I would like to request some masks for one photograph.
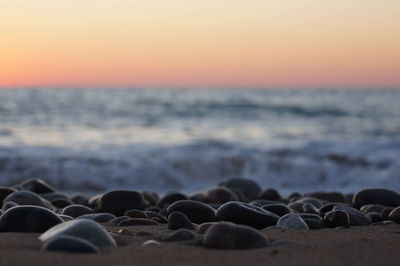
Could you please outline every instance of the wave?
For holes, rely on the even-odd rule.
[[[373,142],[343,143],[324,141],[307,143],[295,146],[269,147],[258,147],[229,142],[210,140],[203,140],[180,145],[127,145],[123,146],[105,145],[89,149],[50,147],[26,147],[0,148],[0,185],[14,184],[25,178],[34,177],[43,178],[57,188],[66,191],[98,192],[118,188],[128,188],[140,190],[148,189],[160,192],[179,190],[190,192],[206,189],[229,177],[242,177],[254,179],[264,188],[271,187],[276,188],[285,193],[296,191],[305,192],[320,190],[325,191],[339,190],[345,192],[351,192],[364,187],[387,187],[400,190],[399,178],[400,166],[398,159],[400,155],[400,142]]]

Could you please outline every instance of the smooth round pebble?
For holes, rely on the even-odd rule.
[[[168,229],[173,230],[177,230],[183,228],[191,230],[194,230],[194,225],[184,213],[177,211],[175,211],[168,215]]]
[[[100,253],[99,249],[90,242],[81,238],[70,236],[63,235],[65,236],[59,236],[52,238],[45,242],[42,246],[41,251],[48,252],[58,252],[81,253]]]
[[[206,204],[200,202],[189,200],[179,200],[181,201],[177,201],[167,207],[167,215],[171,214],[173,212],[177,211],[181,212],[187,216],[193,223],[197,223],[198,224],[206,222],[214,221],[215,215],[215,210],[211,207]]]
[[[378,204],[389,207],[395,207],[400,206],[400,194],[392,190],[379,188],[370,188],[368,189],[363,189],[354,194],[352,202],[355,208],[359,209],[361,206],[369,204]]]
[[[306,230],[309,230],[309,228],[305,221],[297,214],[293,213],[289,213],[278,219],[277,226],[278,226],[285,229]]]
[[[141,193],[136,191],[122,190],[113,190],[115,191],[110,191],[101,196],[98,200],[98,206],[99,212],[111,213],[117,216],[122,216],[126,211],[134,209],[142,210],[147,206]]]

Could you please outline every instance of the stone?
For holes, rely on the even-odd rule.
[[[155,240],[149,240],[145,241],[142,245],[144,247],[154,247],[161,246],[161,243]]]
[[[2,204],[4,199],[10,194],[16,192],[16,190],[11,188],[4,187],[0,187],[0,205]]]
[[[98,204],[99,212],[111,213],[117,216],[122,216],[126,211],[134,209],[143,210],[146,206],[144,199],[141,193],[136,191],[120,190],[115,190],[106,193],[99,198]]]
[[[53,207],[50,202],[36,194],[32,192],[28,191],[17,191],[8,195],[3,201],[3,205],[8,202],[11,201],[19,205],[31,205],[38,206],[50,209],[54,208]]]
[[[128,226],[145,225],[159,225],[159,223],[153,220],[144,218],[131,218],[122,221],[117,225],[120,226]]]
[[[158,218],[160,223],[166,223],[164,224],[168,223],[166,219],[161,215],[155,212],[151,211],[145,211],[145,214],[149,217],[147,218],[153,219],[157,218],[157,220]]]
[[[254,206],[247,203],[235,202],[228,202],[223,205],[217,210],[216,215],[216,219],[222,221],[227,221],[235,223],[240,224],[251,226],[255,228],[260,229],[270,226],[276,225],[279,218],[279,216],[271,212],[265,210],[259,207]]]
[[[386,207],[382,205],[376,204],[369,204],[367,205],[363,205],[360,209],[363,213],[376,212],[381,213]]]
[[[124,216],[128,216],[132,218],[149,218],[146,213],[140,210],[129,210],[125,212]]]
[[[193,240],[198,236],[193,231],[186,229],[180,229],[167,236],[163,239],[163,241],[168,242],[173,242],[188,241]]]
[[[188,197],[185,195],[181,193],[177,192],[173,192],[169,193],[160,198],[160,199],[156,205],[162,208],[171,204],[177,201],[182,200],[188,200]]]
[[[152,191],[142,191],[142,194],[144,198],[149,204],[150,205],[152,206],[156,205],[158,200],[159,200],[159,197],[157,193]]]
[[[348,213],[350,218],[350,226],[365,226],[371,223],[371,220],[363,213],[351,207],[344,205],[337,205],[332,209],[335,210],[342,210]]]
[[[202,235],[206,233],[207,231],[212,225],[217,224],[217,222],[209,222],[201,224],[200,224],[197,229],[197,233]]]
[[[278,226],[285,229],[306,230],[309,230],[309,228],[305,221],[297,214],[293,213],[289,213],[278,219],[277,226]]]
[[[323,228],[323,222],[322,218],[318,215],[317,214],[305,213],[298,214],[308,226],[311,229],[319,229]]]
[[[208,190],[204,193],[204,201],[208,203],[212,203],[223,204],[230,201],[238,201],[238,198],[236,194],[232,192],[229,188],[223,187],[215,187]]]
[[[237,189],[241,191],[246,198],[250,201],[256,200],[258,198],[262,191],[260,186],[254,181],[249,179],[239,178],[231,178],[219,184],[220,186]]]
[[[26,190],[39,194],[46,193],[50,193],[54,192],[54,189],[47,183],[43,180],[39,178],[31,178],[33,179],[28,179],[22,182],[20,185],[24,190]]]
[[[323,219],[323,222],[325,226],[332,228],[339,227],[343,227],[348,228],[350,224],[350,215],[344,210],[333,210],[331,211],[326,213]]]
[[[276,214],[276,215],[281,216],[285,215],[286,214],[291,212],[289,208],[286,205],[282,204],[268,204],[263,206],[262,205],[262,209],[269,211]]]
[[[66,215],[59,215],[59,216],[64,222],[69,221],[75,219],[73,217]]]
[[[111,225],[117,225],[121,222],[128,219],[132,219],[130,217],[126,216],[122,216],[115,218],[111,220],[108,222],[107,223]]]
[[[87,214],[92,214],[95,212],[90,208],[82,205],[74,204],[75,205],[71,205],[64,208],[61,213],[62,214],[70,216],[74,218]]]
[[[375,212],[370,212],[365,215],[371,220],[371,223],[379,222],[383,221],[383,218],[381,213]]]
[[[242,225],[237,225],[230,223],[225,222],[221,222],[211,226],[207,231],[204,237],[203,243],[205,248],[214,249],[253,249],[266,247],[270,244],[267,238],[260,233],[256,230],[251,227]]]
[[[304,203],[302,207],[302,213],[308,213],[315,214],[319,214],[318,209],[313,205],[309,203]]]
[[[361,206],[369,204],[379,204],[388,207],[395,207],[400,206],[400,194],[392,190],[387,189],[375,188],[371,188],[369,189],[364,189],[359,191],[354,194],[352,203],[355,208],[359,209]]]
[[[170,213],[168,217],[168,229],[173,230],[177,230],[183,228],[191,230],[195,230],[194,226],[187,216],[183,213],[178,211],[173,211],[175,212]]]
[[[206,204],[199,202],[188,200],[179,200],[181,201],[177,201],[167,207],[167,215],[171,214],[173,212],[177,211],[181,212],[187,216],[190,220],[191,222],[199,224],[202,223],[207,222],[214,221],[215,215],[215,210],[211,207]]]
[[[265,190],[260,194],[259,198],[261,199],[272,200],[274,200],[273,201],[281,199],[281,195],[280,194],[276,189],[270,188]]]
[[[52,238],[62,236],[71,236],[81,238],[86,240],[90,242],[94,245],[98,247],[115,247],[116,245],[115,241],[110,235],[102,226],[95,222],[91,220],[85,219],[77,219],[70,221],[59,224],[51,228],[42,234],[39,238],[42,242],[45,242]]]
[[[400,224],[400,207],[398,207],[394,209],[389,213],[388,218],[392,221]]]
[[[37,206],[17,206],[7,210],[0,218],[0,232],[32,232],[41,233],[58,224],[63,223],[63,220],[55,213],[46,208]]]
[[[89,199],[86,197],[82,195],[76,195],[72,197],[71,200],[73,203],[87,206],[88,202]]]
[[[54,199],[50,201],[53,206],[57,208],[61,208],[61,209],[74,204],[73,203],[73,202],[67,199],[63,198],[56,198],[58,199]]]
[[[43,244],[41,251],[48,252],[59,252],[80,253],[100,253],[99,249],[90,242],[81,238],[70,236],[63,235],[65,236],[60,236],[50,239]]]
[[[7,201],[7,202],[3,204],[2,209],[5,211],[14,207],[19,206],[18,204],[12,201]]]
[[[112,214],[108,213],[95,213],[93,214],[87,214],[77,217],[77,219],[87,219],[92,220],[99,223],[107,223],[112,220],[116,218],[116,216]]]

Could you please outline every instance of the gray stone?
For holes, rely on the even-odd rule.
[[[298,214],[292,213],[288,213],[280,218],[277,223],[277,227],[278,226],[285,229],[308,230],[309,230],[309,228],[307,224],[305,222]]]
[[[58,236],[50,239],[43,244],[41,251],[48,252],[59,252],[80,253],[99,253],[99,249],[90,242],[81,238],[71,236],[61,235],[63,236]]]

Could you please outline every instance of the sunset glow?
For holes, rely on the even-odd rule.
[[[310,0],[228,0],[213,1],[169,0],[132,1],[124,0],[94,0],[90,1],[58,0],[6,0],[0,2],[0,87],[43,86],[64,86],[89,87],[93,86],[198,87],[288,87],[292,88],[369,87],[400,87],[400,0],[338,0],[332,1]]]

